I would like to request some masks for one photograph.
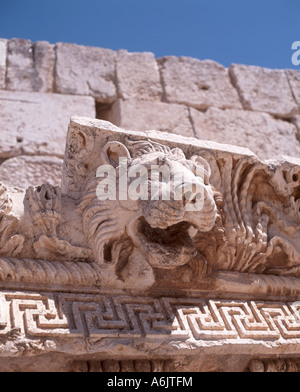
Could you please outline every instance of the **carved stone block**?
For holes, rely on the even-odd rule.
[[[10,364],[16,368],[23,362],[23,370],[35,368],[22,359],[44,353],[41,365],[49,358],[49,369],[56,369],[60,360],[64,371],[160,371],[171,362],[173,371],[227,370],[296,369],[287,360],[300,352],[300,231],[300,159],[284,157],[261,162],[250,150],[156,131],[127,131],[104,121],[73,116],[69,125],[62,174],[62,186],[43,184],[22,189],[0,184],[0,352],[0,367],[5,368],[4,359],[9,358]],[[281,362],[249,362],[249,358],[267,360],[279,355],[283,358]],[[225,345],[227,361],[222,360]]]
[[[295,358],[287,359],[272,359],[268,358],[270,359],[256,360],[252,360],[249,365],[248,370],[249,372],[253,372],[257,373],[262,372],[285,372],[292,373],[296,372],[298,373],[300,368],[300,364],[299,359],[293,359]]]
[[[106,360],[98,361],[92,360],[94,361],[73,361],[73,372],[163,372],[172,371],[172,361],[166,360],[122,360],[118,361],[114,360]]]

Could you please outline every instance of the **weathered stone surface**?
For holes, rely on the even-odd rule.
[[[54,185],[60,185],[61,181],[62,161],[60,158],[51,156],[19,156],[5,160],[0,167],[0,182],[10,186],[23,188],[27,188],[30,186],[35,186],[47,183]]]
[[[170,104],[159,102],[132,100],[126,100],[118,99],[113,105],[110,111],[105,119],[123,128],[128,129],[144,130],[155,129],[160,131],[169,132],[186,136],[194,136],[194,135],[191,123],[189,119],[189,108],[185,106],[176,104]]]
[[[297,130],[297,138],[300,143],[300,115],[296,115],[298,116],[294,116],[291,121],[292,121],[292,123],[296,126]]]
[[[172,56],[158,59],[161,69],[162,81],[165,93],[165,98],[167,102],[172,102],[190,105],[199,109],[205,109],[210,106],[225,108],[241,108],[237,92],[231,84],[227,71],[222,65],[210,60],[201,61],[197,59],[185,57],[178,58]]]
[[[84,114],[89,113],[90,117],[95,117],[95,110],[93,98],[87,97],[82,97],[54,94],[35,93],[23,92],[12,92],[4,90],[0,92],[0,132],[1,136],[0,153],[0,158],[6,158],[24,154],[41,154],[63,156],[64,152],[67,129],[70,117],[75,114]]]
[[[271,158],[280,155],[300,156],[300,145],[296,138],[296,129],[294,125],[288,122],[279,119],[275,119],[268,114],[248,111],[230,109],[222,110],[215,108],[209,108],[205,114],[194,109],[191,109],[191,115],[194,123],[196,135],[199,139],[213,140],[217,142],[236,145],[241,147],[246,146],[261,158]]]
[[[300,111],[300,70],[287,70],[284,72],[286,72],[292,91],[294,95],[295,99],[299,106],[299,113]]]
[[[11,188],[0,183],[0,370],[96,371],[295,371],[299,370],[300,340],[300,264],[299,217],[300,159],[283,157],[263,162],[247,149],[155,131],[127,131],[105,121],[73,116],[71,120],[67,137],[61,187],[47,184],[26,189]],[[116,184],[121,192],[115,192],[115,197],[102,198],[101,189],[113,196]],[[142,187],[147,197],[132,197],[134,191],[141,196]],[[169,188],[169,198],[162,197],[161,191]],[[193,184],[194,191],[184,189],[187,184]]]
[[[5,39],[0,39],[0,89],[4,89],[6,84],[5,80],[6,74],[6,68],[7,50],[7,40]]]
[[[11,39],[8,43],[7,77],[7,90],[17,91],[51,92],[53,87],[54,50],[54,46],[47,42],[43,41],[37,42],[33,44],[31,41],[22,39]]]
[[[0,371],[74,371],[79,372],[138,371],[265,371],[269,372],[300,371],[300,158],[300,114],[295,112],[284,121],[261,111],[224,108],[218,98],[204,112],[183,104],[161,102],[153,54],[118,52],[116,74],[119,96],[116,102],[99,98],[97,115],[110,118],[128,131],[105,121],[74,116],[70,122],[66,143],[65,138],[70,116],[74,113],[95,116],[93,97],[0,90]],[[298,74],[285,71],[296,101],[299,83]],[[202,85],[203,94],[221,81],[208,75],[209,86]],[[27,67],[36,69],[38,62],[34,55]],[[280,102],[278,96],[269,91],[268,99]],[[263,162],[245,146],[264,158],[276,157]],[[102,177],[102,166],[112,171]],[[112,198],[100,198],[109,189]],[[131,198],[141,192],[149,198]],[[195,135],[200,139],[183,137],[183,133]],[[178,189],[185,191],[175,201]],[[165,196],[169,188],[169,198],[161,198],[163,192]],[[174,89],[179,83],[174,76]]]
[[[258,360],[253,360],[249,363],[248,370],[249,372],[260,373],[264,372],[269,373],[273,373],[278,372],[283,373],[287,372],[288,373],[299,373],[300,367],[300,363],[299,358],[294,358],[290,359],[285,357],[284,359],[280,358],[273,357],[273,358],[262,359]]]
[[[62,94],[89,95],[95,97],[99,102],[110,103],[114,101],[116,97],[115,76],[115,68],[116,52],[108,49],[93,47],[88,47],[65,43],[58,43],[56,46],[56,59],[55,82],[55,91]]]
[[[281,117],[289,117],[298,112],[298,107],[294,99],[284,70],[278,70],[263,68],[255,66],[250,66],[234,64],[230,66],[229,70],[232,80],[238,91],[243,104],[243,108],[249,110],[266,112]]]
[[[162,87],[160,81],[159,69],[153,53],[146,52],[142,53],[129,53],[124,50],[119,50],[117,56],[117,79],[119,95],[123,100],[135,98],[139,100],[161,100],[162,94]]]

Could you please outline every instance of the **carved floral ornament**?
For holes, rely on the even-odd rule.
[[[286,158],[261,162],[247,150],[227,150],[220,145],[182,138],[178,142],[172,135],[167,139],[163,134],[155,132],[141,133],[123,131],[106,122],[73,118],[68,133],[61,188],[46,184],[25,190],[11,189],[2,184],[0,191],[0,275],[2,281],[38,283],[42,282],[88,286],[143,289],[167,287],[170,283],[174,289],[199,288],[214,274],[231,273],[255,274],[260,278],[265,277],[269,285],[286,286],[288,281],[296,295],[299,291],[298,278],[300,271],[300,235],[299,231],[300,215],[300,161]],[[193,212],[188,208],[195,200],[191,197],[166,200],[150,197],[146,200],[120,198],[118,192],[115,200],[100,200],[97,194],[97,188],[102,178],[97,177],[97,169],[102,165],[109,165],[115,169],[116,186],[120,185],[122,159],[126,158],[127,172],[134,172],[137,167],[142,166],[150,172],[151,168],[164,166],[192,182],[198,181],[202,197],[202,208]],[[129,189],[137,177],[127,177],[126,184]],[[174,184],[169,183],[169,195],[176,195]],[[150,175],[147,179],[148,190],[153,188],[153,179]],[[201,177],[195,175],[197,166],[202,168]]]

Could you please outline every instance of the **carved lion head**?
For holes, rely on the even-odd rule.
[[[115,265],[117,275],[121,278],[123,269],[132,261],[132,257],[138,259],[138,266],[143,259],[147,264],[154,268],[171,269],[187,264],[196,259],[198,252],[193,242],[193,236],[200,232],[209,232],[214,226],[217,215],[217,209],[212,189],[209,184],[210,170],[208,163],[198,155],[187,159],[182,151],[178,148],[171,149],[158,143],[150,141],[128,141],[126,146],[119,142],[110,142],[104,146],[101,153],[103,165],[115,169],[115,173],[110,180],[106,177],[106,185],[114,186],[113,193],[117,196],[111,199],[99,198],[99,184],[104,178],[100,178],[94,175],[89,181],[80,202],[79,207],[83,215],[83,227],[98,263]],[[127,194],[116,192],[126,182]],[[139,198],[131,196],[133,191],[140,194]],[[124,181],[124,172],[128,175]],[[115,185],[109,184],[115,180]]]

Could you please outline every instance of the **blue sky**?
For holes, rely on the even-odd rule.
[[[126,49],[130,51],[152,51],[157,58],[167,55],[185,56],[216,60],[227,67],[232,63],[239,63],[276,68],[289,68],[300,69],[300,65],[294,67],[291,61],[292,51],[291,46],[294,41],[300,41],[300,0],[133,0],[0,0],[0,38],[27,38],[33,41],[44,40],[51,42],[71,42],[91,46],[97,46],[115,49]]]

